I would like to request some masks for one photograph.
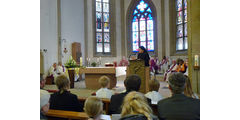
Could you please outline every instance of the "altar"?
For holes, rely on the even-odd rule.
[[[87,68],[82,68],[79,70],[80,74],[85,74],[85,80],[86,88],[89,89],[99,89],[100,87],[99,82],[98,84],[98,80],[101,76],[105,75],[109,77],[110,79],[110,89],[114,88],[116,86],[117,82],[117,78],[116,78],[117,76],[126,75],[126,67],[85,67]]]

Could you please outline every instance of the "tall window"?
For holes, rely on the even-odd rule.
[[[96,0],[96,52],[99,53],[110,53],[111,50],[110,45],[110,33],[109,14],[109,0]]]
[[[187,34],[187,0],[176,0],[176,4],[177,18],[176,22],[177,28],[177,33],[176,50],[179,51],[186,50],[188,49]]]
[[[154,26],[153,28],[154,23],[152,15],[152,10],[150,6],[145,2],[148,0],[140,0],[138,4],[134,10],[133,9],[132,26],[132,51],[134,52],[138,52],[139,46],[143,46],[149,51],[154,51]]]

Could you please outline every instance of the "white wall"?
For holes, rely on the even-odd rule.
[[[93,27],[92,21],[93,23],[93,17],[92,12],[93,14],[93,8],[92,4],[93,0],[85,0],[87,8],[86,14],[85,17],[87,17],[86,20],[85,24],[88,25],[85,30],[87,32],[86,37],[88,43],[87,44],[86,53],[87,51],[87,57],[91,58],[91,62],[92,62],[96,61],[96,57],[94,57],[94,51],[93,51],[95,46],[94,46],[93,42],[95,42],[95,38],[93,38],[93,34],[95,34]],[[116,34],[114,39],[116,40],[116,57],[101,57],[102,59],[102,65],[107,62],[112,62],[117,61],[119,64],[119,62],[121,58],[121,48],[122,50],[121,39],[122,39],[121,36],[121,17],[120,4],[120,0],[116,0],[115,3],[115,5],[116,7],[112,9],[115,9],[116,21],[115,20],[116,26],[116,30],[115,28]]]
[[[72,50],[71,46],[73,42],[79,42],[81,43],[83,58],[85,55],[85,51],[84,30],[84,0],[61,0],[61,37],[62,39],[66,39],[67,43],[62,43],[62,52],[65,46],[66,48],[67,46],[68,52],[66,55],[63,51],[62,54],[62,62],[65,63],[69,58],[72,53],[71,48]],[[57,0],[40,0],[40,29],[41,27],[40,34],[40,49],[47,49],[47,52],[43,54],[44,56],[44,69],[45,73],[47,72],[50,67],[54,62],[58,62],[58,52],[57,25]]]
[[[57,0],[40,0],[40,49],[47,49],[47,52],[43,54],[44,56],[44,71],[46,72],[49,68],[54,62],[57,62],[58,47],[57,38]]]
[[[61,0],[61,31],[62,39],[66,39],[67,42],[66,43],[62,43],[62,49],[64,49],[64,47],[67,47],[68,51],[68,53],[64,54],[66,53],[62,52],[62,62],[65,63],[69,58],[71,54],[72,56],[72,44],[73,42],[77,42],[81,43],[81,47],[83,58],[85,57],[85,50],[84,31],[84,0]],[[83,61],[84,63],[84,58]]]

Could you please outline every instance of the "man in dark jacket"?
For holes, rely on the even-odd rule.
[[[123,102],[124,97],[130,92],[133,91],[139,91],[141,83],[141,78],[137,75],[131,75],[129,76],[125,79],[124,84],[126,88],[126,92],[115,95],[114,94],[111,98],[109,109],[109,113],[112,114],[120,114],[121,112],[121,106]]]
[[[183,73],[178,72],[176,73],[172,73],[169,77],[169,89],[170,89],[172,93],[172,97],[161,100],[158,103],[158,115],[160,120],[200,120],[200,100],[191,98],[186,96],[183,94],[185,86],[185,82],[186,78],[183,74]]]

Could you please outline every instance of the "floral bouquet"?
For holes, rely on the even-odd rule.
[[[79,67],[76,63],[76,62],[72,57],[71,55],[70,58],[65,64],[65,67],[68,68],[74,68]]]

